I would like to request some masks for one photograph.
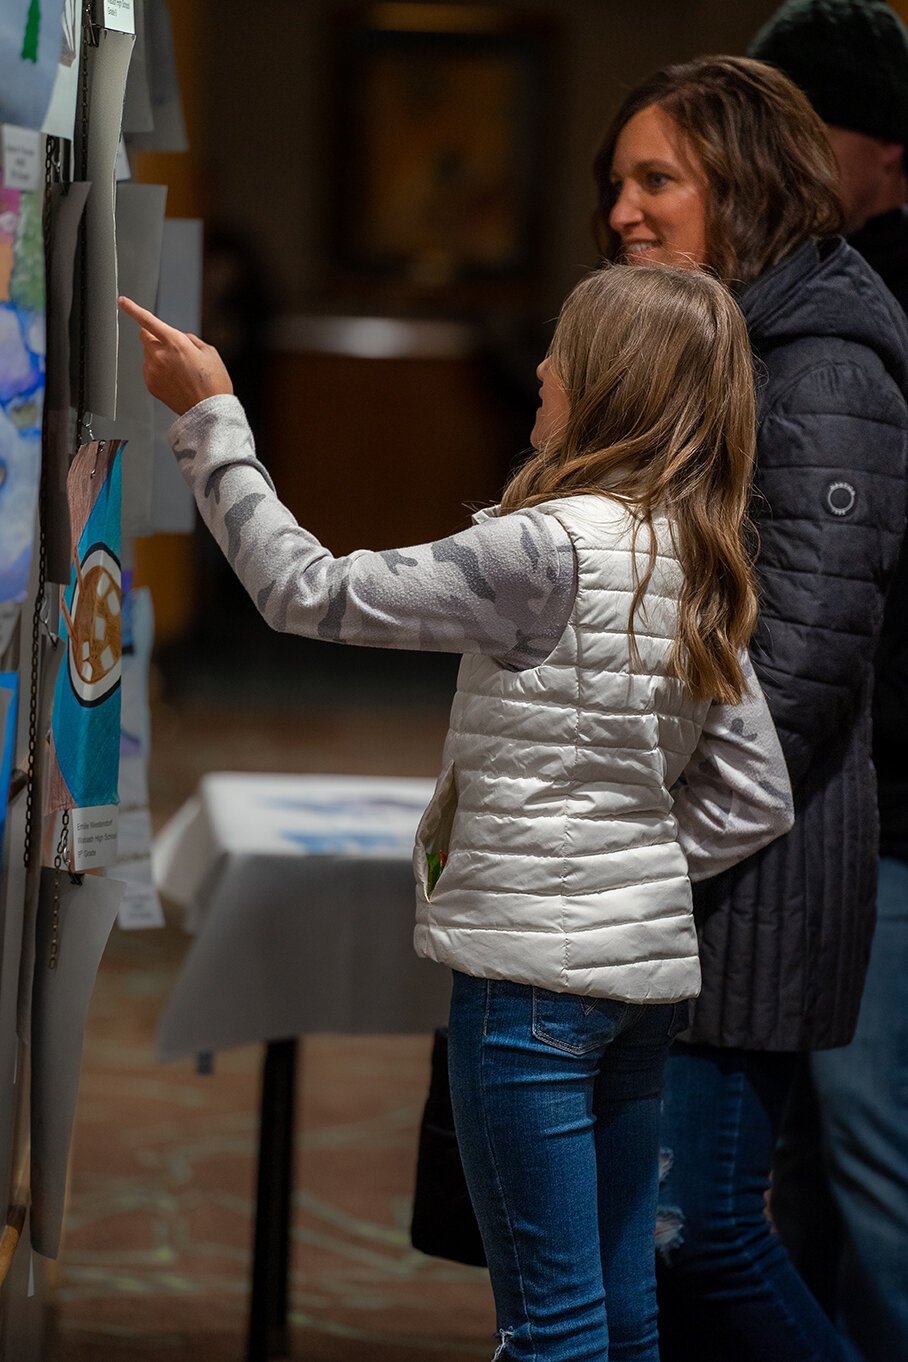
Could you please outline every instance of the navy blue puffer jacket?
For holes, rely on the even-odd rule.
[[[694,888],[704,985],[684,1040],[716,1045],[773,1050],[805,1050],[846,1044],[855,1027],[874,922],[878,827],[870,726],[873,662],[887,582],[895,565],[905,524],[908,475],[908,330],[901,310],[862,258],[843,241],[805,244],[746,289],[740,299],[759,364],[759,430],[754,513],[760,536],[761,615],[751,652],[786,754],[795,795],[796,824],[789,834],[732,870]]]

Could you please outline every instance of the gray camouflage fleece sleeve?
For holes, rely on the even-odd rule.
[[[200,403],[172,424],[169,437],[184,477],[196,499],[200,513],[263,617],[274,630],[349,644],[490,655],[512,671],[538,666],[553,649],[568,623],[576,596],[576,561],[570,537],[556,519],[531,509],[488,519],[450,538],[410,548],[375,551],[360,550],[336,559],[279,501],[268,473],[255,456],[253,438],[240,403],[232,396],[215,396]]]
[[[748,689],[739,705],[710,705],[698,745],[673,792],[679,842],[687,857],[689,877],[695,881],[711,877],[745,859],[790,829],[794,821],[792,792],[786,763],[769,709],[747,653],[742,658]]]

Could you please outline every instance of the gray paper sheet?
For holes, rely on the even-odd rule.
[[[134,0],[135,42],[126,89],[123,118],[123,131],[124,135],[153,132],[154,122],[147,64],[146,20],[144,0]]]
[[[79,179],[92,181],[85,212],[86,230],[86,293],[88,346],[86,352],[86,411],[113,418],[116,412],[117,346],[118,341],[117,266],[115,220],[115,172],[126,79],[135,36],[101,28],[98,48],[89,48],[89,116],[86,166],[79,166]]]
[[[58,963],[55,970],[48,968],[53,908],[53,870],[43,871],[38,919],[32,1026],[31,1132],[31,1243],[34,1250],[50,1258],[57,1257],[62,1223],[68,1157],[78,1089],[85,1021],[100,961],[119,907],[123,886],[117,881],[86,875],[81,885],[74,885],[65,873],[61,883]]]
[[[8,1194],[16,1109],[14,1078],[17,1069],[19,1041],[16,1019],[19,968],[24,917],[25,872],[21,854],[10,856],[4,879],[4,895],[0,900],[0,1095],[0,1188],[4,1197]],[[9,848],[23,846],[26,802],[23,792],[9,811],[7,833]]]
[[[4,0],[0,10],[0,68],[3,74],[0,84],[0,123],[7,123],[39,131],[49,106],[60,55],[62,39],[62,0]]]
[[[145,8],[145,65],[150,92],[153,127],[151,131],[133,133],[127,138],[130,150],[181,152],[188,150],[188,146],[174,56],[170,16],[166,0],[154,0]]]
[[[7,652],[17,628],[21,611],[21,605],[17,602],[0,602],[0,659]]]
[[[200,329],[201,307],[203,234],[201,221],[193,219],[167,219],[164,225],[157,313],[164,321],[184,331],[198,333]],[[167,439],[167,432],[174,419],[173,413],[162,403],[155,401],[155,457],[152,504],[152,523],[155,531],[185,533],[192,531],[195,521],[195,503],[182,478]]]
[[[66,186],[56,185],[50,190],[51,240],[48,287],[47,333],[47,382],[45,402],[45,445],[47,464],[47,515],[46,520],[47,576],[50,581],[64,585],[69,581],[72,551],[66,479],[75,444],[70,378],[70,327],[78,230],[90,187],[86,182],[75,182]]]
[[[71,405],[70,362],[70,319],[75,279],[75,260],[79,226],[91,186],[85,182],[74,182],[67,185],[53,185],[50,190],[50,220],[51,252],[48,275],[46,408],[62,410]]]
[[[129,442],[122,468],[122,532],[129,537],[153,533],[152,507],[155,431],[154,404],[143,379],[143,351],[136,324],[120,313],[116,419],[98,418],[93,424],[97,438],[121,438]],[[122,182],[118,185],[116,211],[119,290],[142,306],[154,310],[158,290],[167,188],[162,186]]]

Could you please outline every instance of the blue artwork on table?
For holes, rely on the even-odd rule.
[[[352,829],[340,829],[323,832],[298,831],[282,829],[279,835],[284,839],[296,845],[307,854],[318,855],[355,855],[373,851],[396,850],[403,844],[408,845],[411,840],[390,834],[364,832]]]
[[[342,816],[353,817],[389,813],[411,813],[424,807],[424,801],[398,799],[382,796],[370,797],[352,796],[348,798],[341,797],[335,800],[308,800],[301,798],[286,798],[272,797],[263,801],[264,807],[312,813],[321,817]]]

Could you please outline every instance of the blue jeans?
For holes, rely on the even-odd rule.
[[[801,1278],[767,1217],[767,1199],[773,1154],[798,1056],[675,1044],[666,1071],[662,1137],[664,1171],[657,1228],[660,1343],[664,1362],[845,1362],[841,1338]]]
[[[810,1063],[813,1093],[799,1093],[799,1124],[789,1123],[779,1161],[777,1207],[780,1230],[798,1262],[866,1362],[889,1362],[908,1357],[908,863],[884,857],[879,866],[876,929],[855,1037],[848,1047],[813,1054]],[[824,1222],[818,1223],[818,1206],[826,1212]]]
[[[658,1362],[653,1237],[658,1187],[659,1104],[669,1036],[686,1024],[687,1005],[637,1005],[558,993],[511,982],[479,979],[455,972],[448,1037],[451,1094],[459,1146],[489,1265],[500,1339],[494,1358],[528,1362]]]

